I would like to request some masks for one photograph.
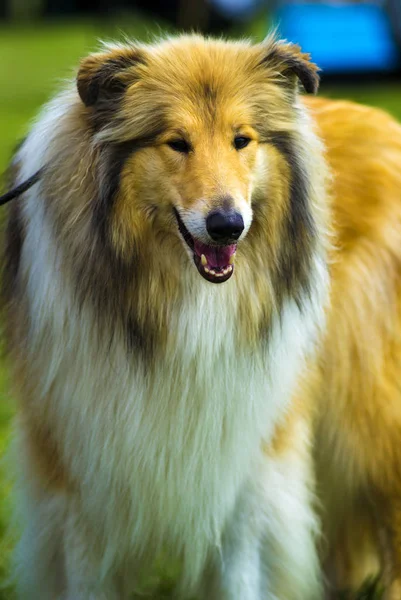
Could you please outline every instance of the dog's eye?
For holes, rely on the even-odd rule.
[[[191,149],[190,145],[185,140],[181,139],[177,139],[169,142],[167,144],[170,148],[177,152],[184,153],[189,153]]]
[[[234,145],[237,150],[245,148],[251,141],[251,139],[247,137],[243,136],[238,136],[234,138]]]

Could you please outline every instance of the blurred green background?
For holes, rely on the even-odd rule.
[[[97,40],[121,38],[123,34],[144,40],[165,28],[165,24],[158,25],[137,15],[116,19],[98,20],[86,18],[80,21],[55,21],[31,25],[27,22],[16,24],[9,22],[0,26],[0,171],[4,171],[17,141],[23,137],[39,108],[62,84],[63,79],[71,77],[80,57],[96,47]],[[321,94],[333,97],[344,97],[384,108],[401,120],[401,83],[394,81],[373,82],[355,85],[322,85]],[[12,531],[8,532],[12,502],[10,494],[10,481],[4,459],[1,463],[0,482],[0,600],[9,600],[13,598],[12,587],[7,581],[12,540]],[[9,444],[15,407],[10,390],[7,364],[3,361],[0,365],[0,454],[4,457]],[[255,39],[260,39],[266,34],[267,20],[262,15],[247,23],[242,32],[250,35]],[[361,597],[368,598],[367,594]]]

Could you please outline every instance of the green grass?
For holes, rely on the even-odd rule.
[[[346,86],[339,86],[335,88],[331,86],[322,86],[320,94],[328,97],[349,99],[366,104],[383,108],[392,114],[401,121],[401,84],[393,82],[382,85],[376,85]]]
[[[38,109],[61,84],[62,80],[71,76],[79,58],[95,47],[98,38],[115,38],[121,36],[121,29],[110,22],[106,24],[89,22],[81,23],[37,25],[33,28],[16,29],[12,28],[0,28],[0,128],[1,135],[0,154],[0,171],[4,170],[16,143],[27,131],[30,123]],[[401,85],[392,85],[357,88],[323,89],[322,92],[333,97],[345,97],[385,108],[401,119]],[[10,519],[10,484],[4,469],[0,469],[0,584],[6,587],[2,590],[0,586],[0,600],[12,600],[12,590],[5,585],[9,565],[11,540],[5,533],[6,527]],[[0,454],[3,455],[9,443],[14,404],[10,396],[6,365],[0,363]],[[144,38],[148,32],[153,34],[156,27],[135,18],[124,19],[123,33],[139,38]],[[359,600],[372,600],[375,594],[363,592]]]

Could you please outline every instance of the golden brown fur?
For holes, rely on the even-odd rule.
[[[383,565],[388,599],[395,600],[401,598],[398,580],[401,575],[401,555],[399,514],[401,497],[401,380],[399,376],[401,343],[401,128],[390,116],[379,110],[360,106],[349,102],[334,102],[314,99],[307,102],[314,115],[326,147],[326,156],[333,175],[331,197],[333,252],[331,258],[331,303],[323,346],[318,360],[314,396],[318,412],[315,454],[318,467],[319,489],[323,498],[327,566],[334,575],[334,587],[357,589],[366,575],[377,572],[378,563],[373,550],[375,546]]]

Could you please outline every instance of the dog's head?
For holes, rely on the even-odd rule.
[[[225,282],[233,275],[236,246],[247,234],[253,221],[253,200],[266,186],[266,181],[273,176],[264,148],[269,144],[278,146],[285,155],[287,137],[295,127],[298,80],[308,92],[315,92],[318,85],[317,69],[296,46],[278,42],[272,38],[259,45],[206,40],[196,36],[188,36],[150,46],[107,46],[103,52],[89,56],[81,64],[77,79],[78,91],[97,141],[104,150],[102,189],[96,210],[104,232],[119,254],[128,258],[150,226],[154,232],[181,238],[181,252],[188,252],[201,276],[213,283]]]

